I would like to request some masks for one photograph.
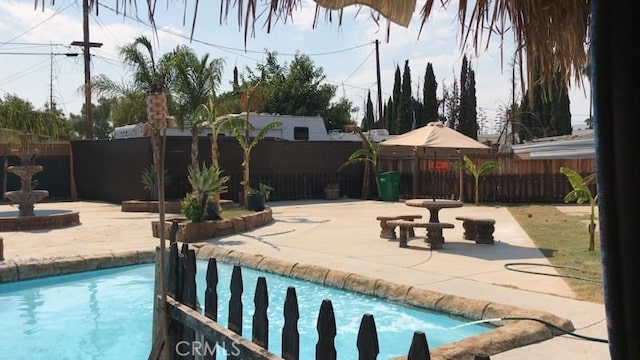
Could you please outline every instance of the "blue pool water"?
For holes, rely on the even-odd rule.
[[[147,357],[150,349],[154,265],[138,265],[128,267],[90,272],[0,285],[0,349],[0,358],[18,359],[142,359]],[[255,287],[257,276],[266,276],[269,294],[269,349],[279,355],[283,321],[283,307],[287,286],[295,286],[299,304],[300,359],[314,359],[317,338],[316,321],[322,299],[332,299],[337,327],[336,346],[340,359],[357,359],[356,337],[363,313],[374,313],[380,345],[380,359],[407,353],[414,330],[420,330],[426,333],[431,348],[485,332],[493,327],[482,325],[474,325],[451,329],[467,321],[415,308],[404,307],[375,298],[335,289],[308,282],[243,268],[244,291],[242,297],[245,310],[243,317],[243,334],[250,339]],[[227,325],[229,289],[232,266],[218,263],[219,323]],[[203,303],[207,262],[198,260],[197,269],[198,299]]]

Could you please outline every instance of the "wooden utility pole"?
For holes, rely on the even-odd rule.
[[[90,62],[91,59],[90,48],[95,47],[101,47],[102,43],[95,43],[90,42],[89,23],[89,12],[90,8],[89,3],[90,0],[83,0],[83,41],[75,41],[71,43],[71,45],[83,47],[84,63],[84,83],[85,105],[85,131],[87,139],[93,139],[93,125],[91,103],[91,85]]]
[[[379,50],[379,40],[377,39],[375,40],[376,60],[376,70],[377,82],[378,104],[378,128],[386,128],[386,126],[383,115],[382,95],[381,84],[381,78]]]
[[[84,63],[84,83],[85,105],[85,131],[87,139],[93,139],[93,125],[91,103],[92,105],[91,96],[91,88],[90,65],[90,49],[89,40],[90,36],[89,29],[89,0],[83,0],[83,41]]]

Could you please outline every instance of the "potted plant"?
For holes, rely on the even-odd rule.
[[[275,191],[273,187],[260,183],[258,189],[249,188],[247,195],[247,209],[255,211],[263,211],[265,208],[265,203],[268,199],[271,191]]]
[[[330,200],[335,200],[339,199],[340,195],[340,184],[338,183],[328,183],[324,188],[325,199]]]
[[[217,220],[221,219],[219,215],[220,208],[213,194],[219,194],[227,191],[226,184],[230,177],[221,175],[224,171],[214,166],[207,167],[203,165],[195,168],[189,167],[189,172],[188,179],[193,190],[181,201],[181,209],[183,214],[189,219],[194,222],[200,222],[206,220]]]

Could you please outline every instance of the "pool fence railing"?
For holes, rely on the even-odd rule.
[[[162,299],[159,292],[158,275],[162,274],[156,261],[156,283],[154,295],[154,307],[152,348],[148,359],[216,359],[217,349],[221,347],[227,351],[227,360],[298,360],[300,343],[298,328],[299,311],[295,287],[288,287],[284,304],[284,324],[282,330],[281,355],[279,356],[267,350],[269,342],[269,320],[267,316],[267,310],[269,302],[266,279],[258,276],[255,293],[251,340],[242,336],[243,306],[241,297],[243,291],[242,268],[238,265],[234,265],[231,278],[227,328],[218,323],[218,278],[217,261],[213,257],[208,260],[204,306],[204,315],[197,300],[196,291],[196,252],[185,243],[179,252],[177,243],[172,242],[168,252],[168,265],[164,274],[167,286],[167,305],[169,337],[165,347],[162,329]],[[337,356],[334,340],[337,333],[335,317],[331,300],[325,298],[321,304],[317,321],[318,340],[316,345],[315,360],[335,360]],[[379,353],[379,345],[374,317],[370,314],[363,314],[357,337],[357,347],[360,360],[375,360]],[[426,336],[423,332],[415,331],[407,355],[406,360],[420,360],[431,359]],[[479,355],[473,360],[489,360],[489,356]],[[163,354],[163,348],[170,354]]]

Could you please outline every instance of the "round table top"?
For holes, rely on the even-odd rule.
[[[412,199],[404,201],[406,205],[415,207],[434,208],[451,208],[462,207],[464,203],[460,201],[456,200],[442,199]]]

